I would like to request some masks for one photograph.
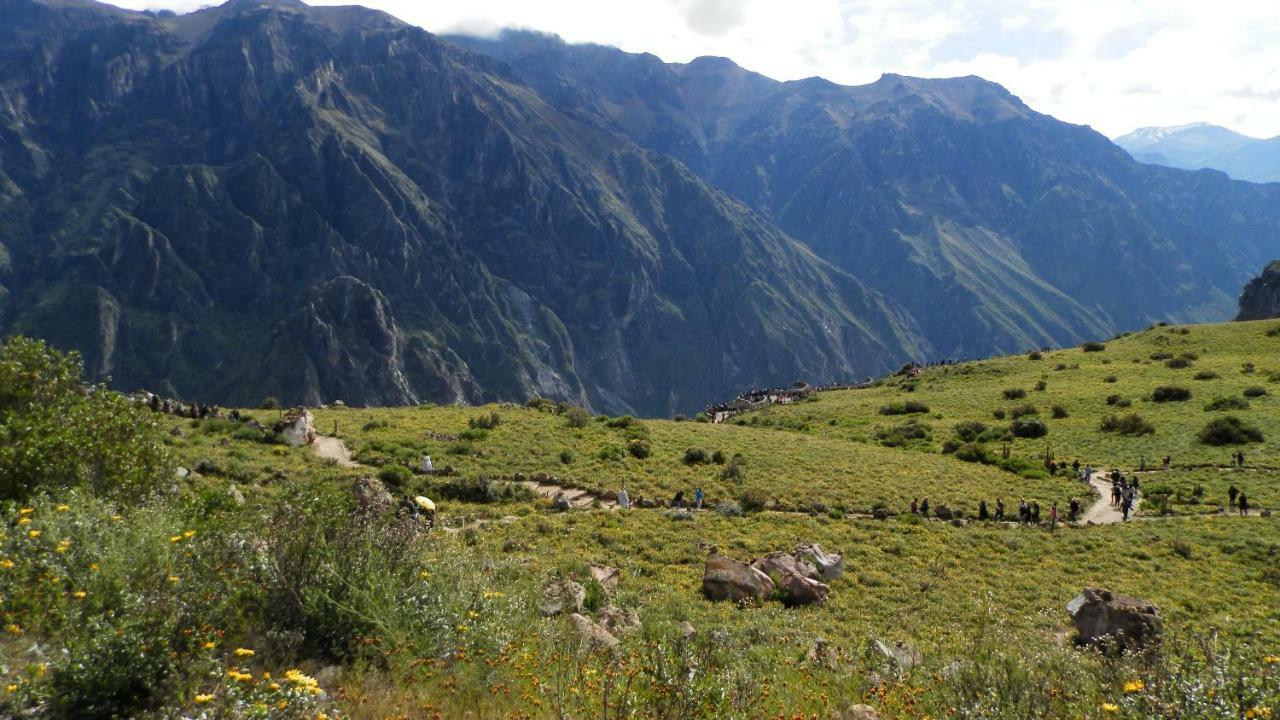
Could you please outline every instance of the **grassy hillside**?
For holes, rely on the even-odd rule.
[[[1234,447],[1203,447],[1194,436],[1211,417],[1203,402],[1267,383],[1280,340],[1258,324],[1154,330],[1107,343],[1104,351],[1065,350],[926,371],[909,393],[902,378],[737,418],[741,425],[591,417],[551,405],[320,410],[316,427],[343,438],[361,465],[348,469],[242,423],[163,417],[158,432],[180,470],[141,502],[85,487],[52,487],[6,501],[0,549],[0,611],[8,628],[0,640],[0,710],[81,716],[384,717],[835,717],[852,703],[868,703],[886,718],[1266,717],[1264,709],[1280,707],[1279,525],[1274,517],[1228,517],[1215,512],[1229,484],[1245,487],[1258,507],[1276,503],[1275,398],[1262,395],[1232,414],[1264,431],[1264,442],[1245,445],[1248,469],[1219,470]],[[1048,443],[1057,455],[1108,467],[1173,454],[1174,470],[1144,475],[1144,488],[1168,490],[1174,515],[1112,525],[1043,527],[928,521],[900,511],[917,495],[972,511],[978,498],[1027,496],[1047,503],[1092,490],[1037,465]],[[709,602],[699,590],[708,546],[744,560],[812,541],[846,557],[826,603],[805,608]],[[1144,597],[1161,608],[1168,638],[1160,655],[1111,657],[1075,647],[1064,605],[1085,586]],[[566,486],[660,498],[701,485],[711,500],[747,506],[683,516],[660,509],[553,511],[509,479],[551,473]],[[999,428],[992,411],[1033,403],[1050,430],[1045,438],[1011,440],[1007,467],[964,461],[942,451],[956,423],[978,420]],[[613,608],[638,620],[614,650],[582,645],[564,616],[544,618],[537,609],[544,585],[569,576],[587,586],[586,614],[603,621]],[[365,474],[383,477],[396,500],[427,493],[439,506],[437,530],[417,533],[393,516],[361,515],[353,507],[351,485]],[[1097,429],[1111,393],[1122,394],[1155,428],[1155,435],[1114,437]],[[879,408],[908,400],[928,405],[929,437],[876,437],[913,416],[880,414]],[[876,640],[918,648],[922,664],[897,671],[869,646]],[[589,563],[619,568],[619,589],[611,596],[587,578]],[[1192,400],[1166,403],[1145,399],[1163,384],[1189,387]],[[1150,355],[1196,353],[1191,369],[1172,369]],[[452,475],[411,473],[425,452]],[[685,463],[689,448],[705,450],[708,462]],[[277,411],[250,410],[268,428]],[[1002,390],[1019,387],[1027,397],[1006,401]],[[1051,418],[1053,404],[1068,406],[1068,418]],[[821,638],[833,653],[811,653]],[[978,443],[997,452],[1003,439]]]

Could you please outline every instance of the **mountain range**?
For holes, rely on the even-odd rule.
[[[1249,137],[1226,128],[1205,123],[1196,123],[1174,127],[1154,127],[1142,128],[1116,139],[1116,143],[1141,162],[1188,169],[1209,168],[1219,170],[1236,179],[1262,183],[1280,182],[1280,136],[1264,139]]]
[[[1036,113],[1000,86],[975,78],[925,80],[889,75],[868,86],[846,87],[816,79],[779,83],[714,57],[683,64],[524,32],[494,39],[440,38],[379,12],[357,7],[311,7],[294,0],[240,0],[186,15],[126,11],[84,0],[0,0],[0,207],[0,331],[37,335],[83,353],[89,373],[116,386],[242,406],[272,394],[289,403],[395,404],[516,400],[540,394],[615,413],[670,414],[755,386],[857,379],[914,359],[981,355],[1091,339],[1158,320],[1216,320],[1231,316],[1239,287],[1280,251],[1280,187],[1137,163],[1099,133]]]

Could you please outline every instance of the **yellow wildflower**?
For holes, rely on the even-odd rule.
[[[35,529],[28,531],[28,536],[32,539],[37,539],[42,535],[42,531]]]
[[[205,704],[210,702],[214,699],[214,695],[210,694],[196,694],[193,699],[195,703],[200,704]]]
[[[16,635],[21,635],[23,632],[22,628],[19,625],[10,623],[12,624],[7,625],[5,629],[9,634]]]
[[[70,511],[70,506],[65,504],[61,504],[56,506],[55,510],[58,512],[63,513]]]
[[[1125,683],[1124,688],[1124,692],[1131,693],[1139,692],[1145,689],[1145,683],[1141,680],[1133,680]]]
[[[197,533],[195,530],[185,530],[182,535],[185,539],[189,539],[195,537]]]
[[[18,512],[18,516],[26,516],[34,513],[34,508],[28,507],[24,507],[26,508],[21,508]]]
[[[276,682],[271,682],[268,686],[270,690],[274,691],[278,691],[281,689],[281,685]]]
[[[427,579],[431,576],[430,572],[424,570],[419,573],[421,579]]]
[[[89,568],[90,570],[95,572],[99,570],[100,567],[98,563],[90,563]]]
[[[7,693],[16,693],[19,688],[18,684],[8,684],[5,689]]]
[[[1249,720],[1270,718],[1272,714],[1270,707],[1253,707],[1245,712],[1244,717]]]
[[[255,651],[251,649],[245,648],[236,648],[233,654],[237,657],[243,658],[252,657],[255,655]]]
[[[173,535],[168,539],[172,543],[178,543],[183,539],[181,535]]]
[[[202,644],[202,648],[206,650],[211,650],[216,648],[217,644],[212,641],[207,641]]]
[[[1271,655],[1267,655],[1264,659],[1264,663],[1270,665],[1280,664],[1280,656]]]
[[[1106,702],[1101,705],[1101,709],[1105,712],[1110,713],[1115,713],[1119,711],[1119,706],[1114,703]]]
[[[35,672],[36,676],[41,678],[45,676],[48,668],[47,663],[42,662],[35,666]]]
[[[87,595],[86,591],[81,590],[79,591],[72,592],[72,596],[77,599],[84,599]]]
[[[7,558],[2,558],[4,559],[0,559],[0,569],[12,569],[15,565],[13,561]]]
[[[318,687],[318,681],[296,669],[288,669],[285,674],[285,679],[295,685],[302,687]]]
[[[62,539],[54,550],[58,553],[63,553],[67,552],[70,548],[72,543],[70,539]]]
[[[169,575],[167,578],[168,582],[172,583],[176,583],[180,582],[180,577],[175,575]]]
[[[26,517],[22,517],[18,519],[17,524],[21,526],[29,524],[31,522],[30,518]]]
[[[111,520],[118,522],[123,520],[123,516],[118,514],[116,514],[111,516]]]

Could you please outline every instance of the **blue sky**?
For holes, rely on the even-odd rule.
[[[722,55],[765,75],[785,80],[819,75],[846,84],[869,83],[885,72],[934,77],[976,74],[1003,84],[1035,109],[1115,136],[1136,128],[1207,121],[1260,137],[1280,136],[1280,6],[1275,0],[1083,0],[1040,2],[1033,0],[650,0],[470,0],[446,3],[437,0],[366,0],[360,4],[378,8],[434,32],[492,33],[505,26],[553,32],[572,42],[598,42],[680,63],[701,55]],[[207,0],[114,0],[122,7],[186,11],[210,4]],[[312,0],[312,4],[352,4],[348,1]]]

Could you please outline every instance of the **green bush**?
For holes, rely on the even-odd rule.
[[[485,504],[504,501],[511,502],[532,500],[534,496],[533,491],[519,484],[492,480],[484,477],[468,478],[454,477],[432,485],[430,491],[437,497],[462,502]]]
[[[707,464],[711,462],[711,456],[706,450],[699,448],[687,448],[682,459],[684,464],[689,465]]]
[[[64,354],[39,341],[16,336],[0,345],[0,499],[21,499],[35,492],[71,487],[87,487],[94,492],[129,499],[140,499],[171,479],[173,467],[155,414],[100,386],[86,388],[81,384],[82,364],[78,354]]]
[[[491,412],[491,414],[468,418],[468,427],[472,429],[487,430],[491,430],[496,428],[501,424],[502,420],[500,416],[497,412]]]
[[[565,465],[571,464],[574,460],[574,456],[571,450],[566,449],[562,449],[558,456],[561,463]]]
[[[1100,430],[1104,432],[1113,432],[1121,435],[1132,436],[1138,436],[1155,433],[1155,426],[1137,413],[1130,413],[1125,415],[1112,414],[1104,417],[1100,425]]]
[[[1219,374],[1213,371],[1204,370],[1197,373],[1194,377],[1195,380],[1200,381],[1207,381],[1217,379],[1219,379]]]
[[[1010,431],[1015,437],[1024,438],[1038,438],[1047,435],[1049,431],[1048,427],[1041,421],[1037,419],[1025,417],[1013,420],[1010,426]]]
[[[1270,393],[1264,388],[1259,386],[1252,386],[1244,389],[1242,394],[1247,398],[1257,398],[1266,396]]]
[[[1165,366],[1171,369],[1185,369],[1192,366],[1192,360],[1186,357],[1177,357],[1166,361]]]
[[[986,464],[996,464],[998,460],[997,456],[992,452],[983,446],[973,443],[965,443],[954,450],[953,456],[962,461]]]
[[[1069,417],[1069,412],[1065,406],[1058,404],[1052,405],[1051,414],[1052,418],[1057,419],[1064,419]]]
[[[1100,352],[1105,351],[1106,347],[1104,343],[1093,341],[1084,343],[1081,347],[1084,352]]]
[[[1250,403],[1243,398],[1231,396],[1232,397],[1219,397],[1210,402],[1205,405],[1205,411],[1211,412],[1229,410],[1245,410],[1250,408]]]
[[[994,419],[999,420],[1004,420],[1007,416],[1005,410],[1001,409],[995,409],[992,414]]]
[[[1008,400],[1014,400],[1026,398],[1027,393],[1024,389],[1018,388],[1012,388],[1010,389],[1005,389],[1002,393],[1004,398]]]
[[[467,441],[482,441],[488,437],[488,430],[479,428],[469,427],[468,429],[464,430],[459,433],[459,439]]]
[[[1009,412],[1010,417],[1015,420],[1024,417],[1037,415],[1038,411],[1033,405],[1027,404],[1014,407]]]
[[[406,487],[406,486],[412,478],[412,473],[407,467],[397,464],[391,464],[380,468],[378,475],[378,479],[391,490],[400,490]]]
[[[1190,389],[1174,386],[1161,386],[1154,389],[1152,396],[1152,400],[1157,403],[1168,402],[1177,402],[1190,400],[1192,396]]]
[[[1212,419],[1199,433],[1197,437],[1201,443],[1218,446],[1263,442],[1264,438],[1261,430],[1234,416],[1226,416]]]
[[[641,439],[634,439],[627,443],[627,452],[635,458],[640,459],[648,458],[651,454],[651,447],[648,441]]]
[[[720,471],[719,476],[722,481],[738,484],[742,483],[745,477],[744,458],[740,455],[735,455]]]
[[[880,415],[898,415],[928,413],[931,409],[925,404],[917,401],[893,402],[878,409]]]
[[[726,455],[723,450],[718,449],[712,453],[712,463],[719,465],[723,465],[727,459]]]
[[[759,512],[765,509],[768,503],[768,498],[763,491],[753,488],[743,492],[739,499],[739,504],[744,512]]]
[[[280,402],[273,396],[269,396],[262,400],[259,405],[259,409],[266,410],[277,410],[280,406]]]
[[[622,429],[630,427],[634,423],[637,421],[631,416],[627,415],[614,418],[611,418],[606,421],[606,426],[615,429]]]
[[[954,433],[956,437],[965,442],[974,442],[988,430],[987,426],[981,422],[975,421],[968,421],[959,423],[954,426]]]
[[[888,428],[878,428],[875,435],[882,445],[886,447],[901,447],[918,442],[932,440],[932,430],[930,426],[916,420],[912,420],[906,423]]]
[[[609,462],[614,462],[623,460],[625,453],[621,447],[614,445],[605,445],[597,452],[597,458],[602,461]]]
[[[586,410],[576,407],[570,407],[563,413],[566,419],[566,423],[570,428],[579,429],[586,427],[589,423],[591,418],[590,414]]]

